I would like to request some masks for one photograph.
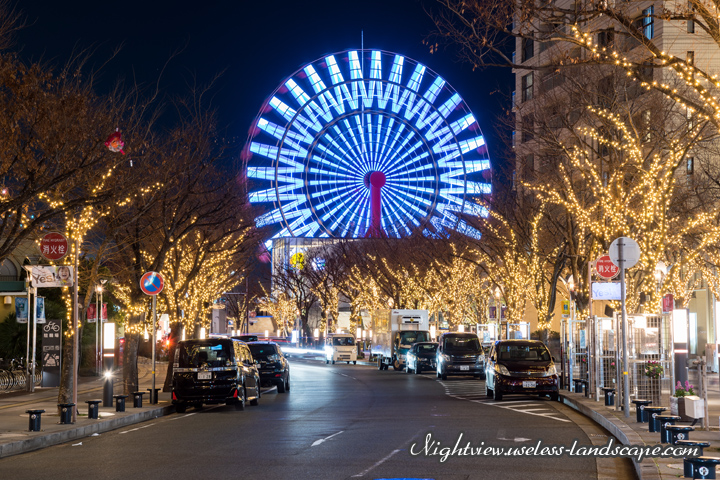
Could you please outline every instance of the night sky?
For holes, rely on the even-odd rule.
[[[61,65],[78,49],[95,49],[93,62],[96,66],[106,61],[116,47],[122,46],[121,54],[104,69],[100,88],[107,88],[119,78],[151,85],[157,80],[160,71],[173,52],[181,50],[179,56],[172,60],[161,81],[162,91],[167,94],[187,94],[189,83],[205,84],[218,74],[222,73],[213,90],[213,106],[218,109],[221,130],[243,145],[252,122],[264,101],[283,80],[299,68],[326,54],[359,47],[363,31],[365,48],[376,48],[402,54],[425,64],[442,76],[460,93],[475,115],[488,142],[492,159],[499,148],[495,130],[495,117],[499,115],[512,88],[509,71],[475,72],[468,66],[457,61],[451,49],[431,55],[422,41],[434,27],[418,0],[286,0],[264,1],[230,0],[177,0],[127,0],[119,2],[100,2],[96,0],[74,0],[67,2],[52,0],[17,0],[17,8],[24,13],[28,26],[17,35],[17,48],[25,59],[42,59]]]

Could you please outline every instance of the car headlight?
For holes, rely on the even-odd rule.
[[[500,374],[501,375],[510,376],[510,372],[508,370],[505,366],[500,364],[496,364],[495,367],[496,372]]]
[[[444,354],[441,355],[441,360],[448,362],[450,361],[450,357],[448,355]]]
[[[557,375],[557,370],[555,366],[556,365],[551,365],[548,369],[546,373],[546,377],[547,376]]]

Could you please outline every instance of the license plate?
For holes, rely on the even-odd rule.
[[[469,366],[465,365],[461,365],[460,368],[461,371],[469,371]]]
[[[536,381],[523,381],[523,388],[536,388]]]
[[[208,380],[212,379],[212,372],[198,372],[198,377],[197,375],[198,380]]]

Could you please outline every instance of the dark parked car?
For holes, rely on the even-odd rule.
[[[433,342],[420,342],[412,345],[412,346],[408,351],[406,358],[406,369],[409,374],[412,370],[417,374],[421,373],[422,370],[435,370],[436,366],[436,355],[438,344]]]
[[[290,378],[289,363],[283,354],[280,347],[275,342],[267,341],[250,342],[248,345],[259,370],[262,385],[268,385],[275,384],[279,393],[284,393],[290,389]]]
[[[199,409],[203,404],[216,404],[220,403],[233,404],[238,411],[244,409],[245,402],[249,401],[251,405],[257,405],[260,397],[260,377],[248,345],[241,341],[227,338],[210,338],[206,339],[188,340],[179,342],[175,351],[173,370],[172,402],[175,406],[178,413],[184,413],[189,403]]]
[[[436,372],[438,378],[447,379],[447,375],[472,375],[479,379],[485,376],[485,355],[477,335],[473,333],[465,333],[455,332],[453,333],[445,333],[440,336],[438,340],[438,347],[436,356],[437,362]]]
[[[533,394],[548,395],[553,400],[557,400],[559,396],[559,382],[556,368],[552,356],[544,343],[537,340],[500,340],[495,342],[489,353],[486,368],[486,395],[500,402],[505,394]]]

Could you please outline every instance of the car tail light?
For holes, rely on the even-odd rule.
[[[177,400],[177,397],[175,392],[173,390],[172,395],[172,400]]]

